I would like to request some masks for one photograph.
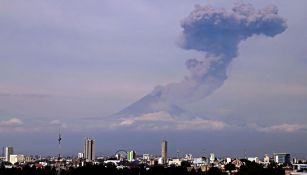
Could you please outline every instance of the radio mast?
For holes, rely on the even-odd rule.
[[[57,166],[58,164],[57,171],[57,175],[61,175],[61,142],[62,138],[60,129],[59,127],[59,131],[58,144],[58,155]]]

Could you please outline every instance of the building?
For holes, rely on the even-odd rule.
[[[233,160],[229,157],[228,157],[224,160],[226,160],[226,164],[233,162],[231,161]]]
[[[143,160],[149,161],[151,157],[149,154],[143,154]]]
[[[160,165],[163,165],[163,161],[162,157],[159,157],[158,160],[158,162],[156,162]],[[155,165],[155,162],[154,163]]]
[[[85,140],[84,147],[84,157],[86,160],[86,161],[90,162],[94,160],[95,160],[95,142],[94,140],[90,138],[86,138]]]
[[[25,162],[34,162],[33,158],[30,156],[25,156]]]
[[[301,171],[299,172],[307,170],[307,164],[293,164],[293,169],[297,171]]]
[[[161,146],[161,150],[162,164],[167,164],[167,141],[165,140],[163,140]]]
[[[25,156],[20,154],[18,155],[10,155],[10,159],[9,162],[13,164],[18,163],[16,162],[20,163],[25,162]]]
[[[193,157],[193,155],[191,154],[186,154],[185,156],[185,160],[190,161],[192,161]]]
[[[14,152],[13,147],[5,147],[5,161],[9,162],[10,160],[10,155],[14,154]]]
[[[134,151],[128,151],[127,154],[127,159],[128,161],[132,161],[136,160],[136,152]]]
[[[84,158],[84,153],[78,153],[78,157],[77,155],[78,159],[80,159]]]
[[[168,161],[168,165],[171,166],[171,165],[180,166],[182,161],[178,158],[176,159],[171,159]]]
[[[290,154],[286,153],[274,153],[274,162],[276,162],[278,164],[291,164],[291,161]]]
[[[206,158],[204,157],[200,157],[198,158],[193,158],[193,162],[192,163],[197,167],[201,166],[206,164]]]
[[[248,157],[248,161],[255,162],[255,163],[259,163],[259,158],[257,157]]]
[[[270,162],[270,158],[266,153],[263,159],[263,161],[265,164],[269,164]]]
[[[243,164],[244,166],[243,162],[237,159],[236,159],[232,161],[232,165],[233,163],[237,169],[238,168],[239,169]]]
[[[210,157],[209,160],[211,164],[215,162],[215,154],[214,153],[210,153]]]

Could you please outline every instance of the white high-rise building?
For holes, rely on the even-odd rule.
[[[95,160],[95,141],[93,139],[87,138],[85,139],[84,152],[84,157],[86,160],[87,161],[91,161]]]
[[[14,154],[13,147],[5,147],[5,161],[8,161],[9,163],[10,159],[10,155]]]

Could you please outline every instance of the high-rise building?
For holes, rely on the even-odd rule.
[[[14,154],[13,147],[5,147],[5,161],[10,161],[10,155]]]
[[[136,152],[134,151],[128,151],[127,153],[127,157],[128,161],[132,161],[136,159]]]
[[[84,157],[86,160],[87,161],[91,161],[95,160],[95,141],[93,139],[87,138],[85,139],[84,152]]]
[[[165,140],[163,140],[161,146],[161,150],[162,164],[166,164],[167,162],[167,141]]]

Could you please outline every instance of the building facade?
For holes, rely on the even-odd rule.
[[[162,164],[167,164],[167,141],[165,140],[163,140],[161,146],[161,152]]]
[[[215,162],[215,154],[214,153],[210,153],[209,163],[211,163],[211,164]]]
[[[16,155],[10,155],[10,159],[9,162],[13,164],[18,163],[16,162],[20,163],[25,162],[25,156],[20,154]]]
[[[127,159],[128,161],[132,161],[136,160],[136,152],[134,151],[128,151],[127,154]]]
[[[95,142],[94,140],[90,138],[86,138],[85,140],[84,147],[84,155],[83,155],[87,162],[88,160],[89,162],[95,160]]]
[[[286,153],[274,153],[274,161],[278,164],[291,164],[291,159],[290,154]]]
[[[5,161],[9,162],[10,160],[10,155],[14,154],[14,152],[13,147],[11,147],[7,146],[9,147],[5,147]]]
[[[259,158],[257,157],[248,157],[248,161],[255,162],[255,163],[259,163]]]
[[[84,153],[78,153],[78,159],[80,159],[84,158]]]

